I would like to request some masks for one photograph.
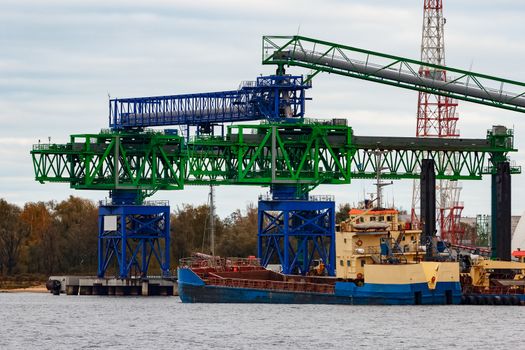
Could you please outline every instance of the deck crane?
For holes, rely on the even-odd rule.
[[[327,43],[301,37],[277,37],[285,42],[280,47],[275,37],[263,37],[263,64],[277,64],[277,75],[258,78],[255,83],[242,84],[238,90],[215,93],[118,99],[110,100],[109,129],[93,134],[72,135],[68,144],[37,144],[31,150],[36,180],[40,182],[63,182],[75,189],[110,191],[111,200],[101,203],[99,211],[99,276],[103,277],[113,263],[120,278],[128,278],[134,270],[143,276],[147,274],[151,259],[157,259],[163,274],[169,274],[169,206],[164,202],[146,202],[145,198],[159,190],[182,190],[187,185],[237,185],[270,186],[272,195],[259,200],[258,253],[264,264],[277,259],[285,273],[307,273],[314,259],[322,259],[329,274],[335,272],[335,203],[332,198],[316,198],[308,195],[310,190],[321,184],[349,184],[352,179],[375,178],[378,168],[383,169],[382,179],[418,179],[424,159],[427,179],[479,179],[485,174],[493,175],[493,210],[498,210],[498,229],[505,226],[510,210],[510,174],[520,172],[520,167],[509,167],[507,155],[514,150],[512,130],[494,126],[485,138],[448,140],[387,137],[357,136],[344,120],[305,120],[305,92],[314,73],[306,78],[284,74],[285,65],[295,65],[329,71],[413,89],[432,89],[433,93],[449,94],[451,89],[440,84],[396,82],[392,79],[404,72],[393,73],[394,62],[380,69],[365,58],[356,74],[346,66],[356,66],[357,61],[345,61],[347,47],[334,44],[320,54],[313,50],[304,50],[305,43],[313,43],[315,49]],[[522,95],[510,95],[501,91],[500,102],[489,102],[495,106],[521,111]],[[171,130],[152,130],[147,127],[179,125],[197,127],[197,136],[191,139]],[[487,96],[498,97],[492,94],[479,98],[480,92],[467,84],[461,92],[464,98],[488,105]],[[225,134],[213,135],[214,125],[262,119],[262,124],[230,124]],[[410,60],[396,58],[397,64],[403,65]],[[371,52],[353,49],[359,53],[374,57]],[[393,56],[374,54],[384,59]],[[376,157],[376,151],[382,151],[382,157]],[[498,240],[497,249],[504,247]]]

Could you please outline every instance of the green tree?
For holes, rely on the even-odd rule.
[[[343,204],[339,204],[338,207],[336,214],[336,222],[337,224],[347,219],[348,219],[350,209],[352,208],[349,203],[345,203]]]
[[[178,263],[179,259],[190,256],[193,252],[202,252],[208,254],[210,253],[209,216],[210,211],[208,205],[192,206],[185,203],[181,208],[177,208],[175,212],[171,215],[171,256],[173,262]],[[216,243],[223,234],[223,224],[219,217],[215,216],[215,231]]]
[[[237,210],[224,220],[224,232],[218,243],[217,251],[219,255],[227,257],[246,257],[252,255],[256,255],[257,251],[257,235],[258,213],[257,207],[250,203],[247,207],[244,214],[239,210]]]
[[[91,201],[77,197],[71,196],[66,200],[60,202],[54,209],[53,215],[57,224],[57,237],[58,243],[57,252],[57,270],[66,273],[89,272],[96,271],[97,265],[98,207]]]
[[[57,234],[57,222],[53,215],[53,211],[56,204],[52,201],[47,202],[31,202],[25,204],[21,214],[21,219],[27,226],[29,230],[29,234],[24,249],[24,258],[27,268],[27,272],[34,273],[45,273],[49,274],[54,272],[58,253],[57,249],[58,245]]]
[[[0,259],[2,262],[2,271],[5,265],[7,275],[11,275],[14,271],[19,261],[19,258],[22,245],[29,232],[26,225],[20,220],[21,209],[17,206],[9,203],[3,199],[0,199],[0,217],[2,218],[0,221]]]

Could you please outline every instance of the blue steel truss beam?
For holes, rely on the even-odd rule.
[[[180,125],[193,126],[207,126],[220,123],[237,122],[266,119],[276,121],[291,118],[303,118],[305,111],[305,89],[310,88],[310,84],[304,84],[302,76],[278,75],[257,77],[257,81],[243,82],[238,90],[178,95],[114,99],[109,100],[109,124],[112,129],[119,129],[142,128],[154,126]]]

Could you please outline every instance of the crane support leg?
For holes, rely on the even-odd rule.
[[[161,270],[163,276],[169,276],[170,258],[170,209],[166,201],[158,201],[154,203],[142,203],[138,192],[134,191],[117,190],[112,192],[112,198],[111,202],[101,204],[99,208],[98,262],[98,277],[102,278],[110,270],[114,267],[116,276],[123,279],[134,276],[147,277],[151,260],[156,261]]]
[[[420,184],[421,187],[420,192],[420,198],[421,202],[420,206],[421,210],[420,214],[423,230],[421,241],[422,245],[426,246],[425,260],[431,260],[434,255],[434,243],[436,231],[436,206],[435,167],[434,160],[430,159],[423,159],[421,167]]]
[[[511,260],[511,175],[509,162],[499,162],[496,167],[496,173],[492,175],[492,236],[491,240],[492,246],[492,258],[507,261]]]
[[[296,191],[295,186],[289,186],[281,185],[272,187],[272,198],[260,198],[258,205],[258,255],[263,266],[270,264],[281,264],[283,273],[306,275],[314,265],[314,261],[322,261],[328,275],[335,276],[335,203],[333,199],[323,198],[311,198],[294,195]]]

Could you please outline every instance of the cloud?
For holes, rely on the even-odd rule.
[[[411,58],[418,58],[421,38],[422,3],[407,0],[397,1],[378,0],[373,2],[333,0],[324,1],[230,0],[177,1],[165,0],[141,1],[135,0],[123,1],[5,0],[0,15],[0,44],[3,48],[0,58],[0,191],[7,199],[22,204],[26,201],[66,198],[71,194],[97,199],[107,195],[93,191],[72,191],[64,184],[38,184],[34,182],[29,152],[31,145],[50,136],[57,142],[67,142],[70,134],[95,132],[107,126],[107,96],[147,96],[233,89],[243,80],[251,80],[261,73],[272,73],[275,68],[261,65],[261,36],[265,34],[303,35]],[[525,52],[522,42],[524,4],[508,0],[495,2],[484,0],[475,3],[447,1],[445,5],[447,61],[449,65],[467,69],[473,61],[473,70],[525,81],[525,69],[522,63]],[[307,104],[308,114],[314,118],[346,117],[358,135],[387,135],[414,136],[417,93],[346,78],[319,74],[309,94],[314,99]],[[480,138],[492,124],[516,125],[516,147],[525,148],[522,138],[525,126],[522,114],[461,102],[458,108],[462,136]],[[257,199],[257,195],[267,189],[224,186],[217,191],[218,206],[222,216]],[[463,184],[467,213],[488,212],[490,207],[484,193],[479,201],[478,194],[489,190],[485,181]],[[372,185],[356,181],[352,185],[337,187],[324,186],[315,191],[334,193],[338,201],[357,201]],[[184,203],[205,203],[207,188],[189,188],[181,192],[160,192],[155,197],[171,199],[173,205]],[[397,203],[406,208],[410,206],[411,182],[398,182],[391,191]],[[514,210],[521,213],[525,207],[517,198],[524,197],[524,177],[514,176]],[[523,163],[525,153],[521,151],[511,157]]]

